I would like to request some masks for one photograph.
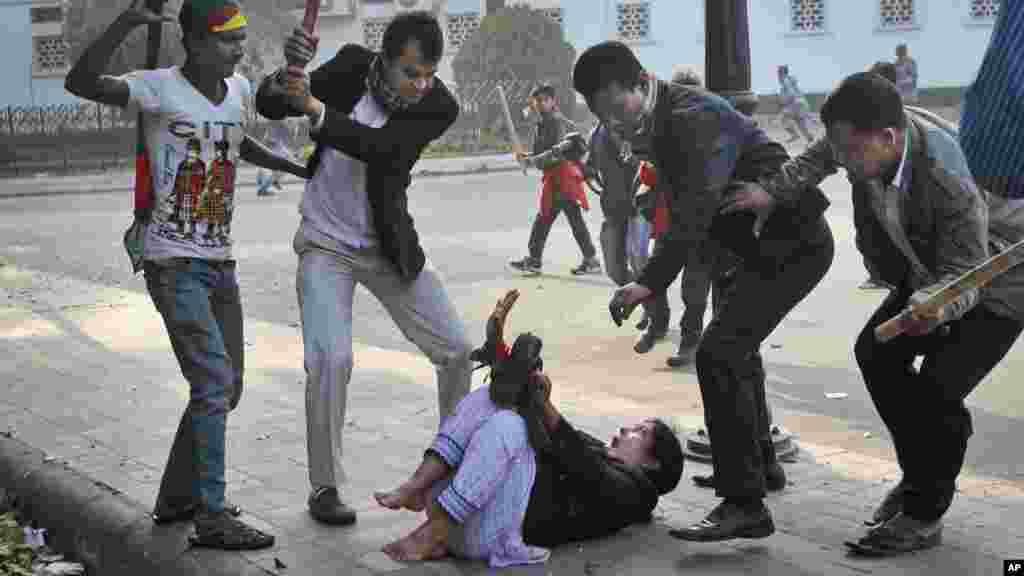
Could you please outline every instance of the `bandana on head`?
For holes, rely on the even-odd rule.
[[[247,17],[242,13],[240,5],[230,0],[191,0],[190,5],[195,23],[206,22],[206,31],[214,33],[232,31],[247,26]]]

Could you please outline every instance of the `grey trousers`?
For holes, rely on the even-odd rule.
[[[336,251],[310,242],[300,229],[295,236],[294,248],[299,258],[296,285],[301,312],[306,380],[307,445],[310,483],[313,488],[336,487],[345,479],[342,467],[342,441],[348,385],[353,367],[352,332],[352,304],[357,283],[363,285],[380,301],[404,335],[420,349],[437,368],[438,406],[441,420],[451,413],[461,398],[469,392],[471,379],[470,345],[465,329],[437,273],[428,261],[413,283],[403,283],[391,264],[374,247]]]

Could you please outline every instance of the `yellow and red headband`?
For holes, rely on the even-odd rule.
[[[190,4],[195,23],[206,22],[206,30],[212,33],[233,31],[247,26],[247,18],[242,12],[239,4],[230,0],[192,0]]]

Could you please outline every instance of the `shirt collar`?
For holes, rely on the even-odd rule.
[[[910,141],[911,137],[909,128],[904,128],[905,143],[901,161],[899,165],[895,176],[893,180],[892,185],[896,186],[901,191],[905,191],[908,187],[911,170],[910,149]]]

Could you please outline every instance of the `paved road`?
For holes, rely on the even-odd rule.
[[[632,330],[615,328],[607,319],[606,303],[613,285],[603,276],[573,277],[567,272],[580,258],[566,223],[555,224],[545,256],[545,275],[531,280],[509,273],[506,260],[522,255],[536,204],[536,176],[509,173],[416,179],[410,191],[410,204],[429,257],[446,278],[448,288],[474,335],[482,335],[482,324],[495,298],[507,287],[519,287],[525,294],[513,318],[513,329],[529,329],[544,336],[550,365],[611,371],[632,382],[628,385],[606,378],[594,386],[609,394],[669,410],[690,422],[700,418],[694,406],[699,400],[692,372],[669,373],[662,364],[674,344],[664,343],[644,358],[631,353]],[[848,186],[842,178],[832,178],[824,186],[833,203],[828,215],[839,247],[833,268],[818,289],[790,315],[765,346],[765,357],[770,366],[772,400],[782,424],[807,439],[881,457],[891,454],[880,425],[856,372],[850,348],[857,331],[884,293],[855,289],[864,276],[859,256],[852,247],[852,228]],[[142,278],[131,274],[119,240],[128,221],[129,199],[123,194],[0,199],[0,257],[22,268],[142,292]],[[253,189],[243,189],[234,226],[241,287],[246,314],[275,324],[295,325],[299,319],[294,292],[295,262],[290,243],[298,220],[297,203],[302,187],[293,181],[278,198],[256,198]],[[1012,479],[1024,474],[1024,466],[1018,470],[1015,443],[1024,430],[1024,391],[1011,376],[1023,363],[1019,345],[971,399],[977,407],[976,434],[969,455],[969,465],[985,474]],[[354,314],[356,341],[379,348],[415,352],[369,293],[358,294]],[[596,240],[601,216],[597,207],[586,216]],[[846,392],[850,396],[841,400],[826,400],[826,392]],[[660,383],[685,390],[664,397]],[[673,299],[674,325],[680,312],[679,300]]]
[[[1024,484],[1018,467],[1024,394],[1011,376],[1023,368],[1019,345],[973,398],[976,428],[960,498],[949,516],[948,547],[933,555],[865,568],[841,563],[837,550],[896,475],[891,448],[853,368],[851,345],[857,329],[884,295],[855,289],[865,275],[853,247],[848,185],[834,178],[824,188],[834,203],[829,213],[838,247],[834,266],[819,288],[789,316],[765,345],[771,400],[777,420],[799,436],[804,456],[788,468],[797,487],[771,501],[781,533],[767,546],[742,544],[680,551],[658,528],[639,528],[614,541],[587,546],[587,556],[563,551],[548,569],[580,571],[593,561],[618,573],[687,572],[689,568],[732,574],[763,565],[770,574],[892,573],[953,566],[947,573],[989,573],[986,567],[1024,547],[1024,523],[1009,519],[1024,508]],[[149,505],[185,391],[159,323],[119,244],[131,207],[124,193],[0,199],[0,382],[6,384],[0,414],[19,439],[70,460],[75,467]],[[415,520],[380,512],[369,505],[369,492],[406,474],[435,423],[432,369],[394,327],[378,303],[363,291],[357,298],[354,319],[356,362],[346,434],[348,469],[359,469],[348,492],[363,514],[358,531],[338,535],[310,524],[303,510],[305,483],[302,410],[301,352],[294,292],[294,258],[290,245],[301,188],[293,183],[279,197],[263,200],[244,188],[235,221],[239,272],[247,321],[247,397],[242,410],[232,418],[229,483],[234,499],[281,534],[281,546],[273,551],[291,565],[336,562],[337,548],[358,554],[364,573],[385,573],[390,568],[367,554]],[[613,285],[602,276],[574,277],[567,272],[580,259],[567,226],[561,222],[551,234],[544,277],[526,278],[508,272],[505,261],[522,255],[537,200],[535,176],[507,173],[416,179],[409,197],[426,248],[475,338],[496,298],[510,287],[524,292],[510,321],[512,332],[531,330],[545,338],[546,366],[556,382],[555,397],[575,421],[604,436],[624,421],[661,413],[685,428],[700,426],[702,410],[694,373],[664,369],[671,342],[640,358],[630,350],[636,331],[612,326],[605,307]],[[712,497],[685,484],[661,505],[658,518],[675,525],[705,513]],[[591,230],[597,232],[601,215],[596,208],[587,217]],[[826,392],[847,392],[845,400],[826,400]],[[263,564],[273,556],[254,555]]]

